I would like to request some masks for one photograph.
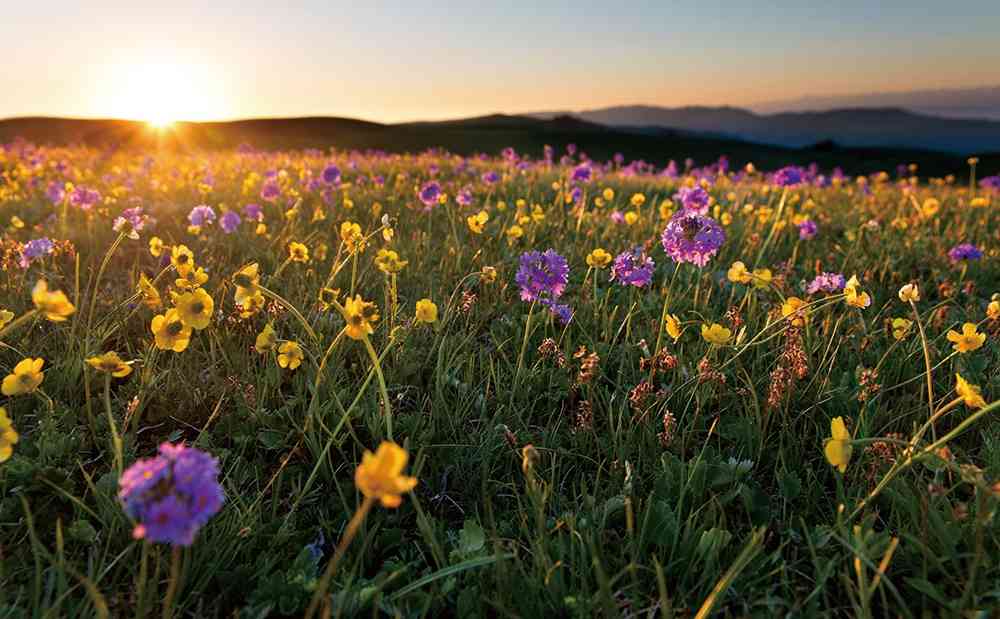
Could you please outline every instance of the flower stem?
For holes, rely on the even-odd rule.
[[[162,618],[165,619],[172,619],[173,613],[174,599],[180,584],[181,572],[181,554],[182,550],[180,546],[176,545],[172,547],[171,568],[167,591],[165,595]]]
[[[384,402],[388,439],[393,442],[393,420],[391,406],[387,389],[379,358],[367,335],[362,339],[375,370],[381,396]]]
[[[335,552],[318,584],[304,618],[311,619],[322,604],[326,604],[326,595],[330,582],[336,571],[338,565],[374,503],[374,499],[370,497],[365,497],[362,503],[355,512],[346,529],[339,543]]]

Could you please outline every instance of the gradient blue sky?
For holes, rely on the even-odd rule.
[[[672,5],[667,2],[493,2],[223,2],[176,0],[169,2],[14,0],[5,2],[0,27],[0,117],[39,115],[144,117],[157,114],[192,119],[305,115],[342,115],[382,121],[447,118],[487,113],[586,108],[618,104],[746,104],[804,96],[1000,84],[1000,3],[996,0],[957,2],[825,2],[816,7],[802,2],[703,2]]]

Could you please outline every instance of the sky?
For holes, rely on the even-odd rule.
[[[578,110],[613,105],[744,105],[808,96],[1000,85],[1000,1],[975,0],[959,3],[910,1],[768,2],[651,2],[603,1],[495,2],[255,1],[8,0],[0,24],[0,118],[30,115],[142,118],[156,121],[314,115],[346,116],[386,122],[553,110]]]

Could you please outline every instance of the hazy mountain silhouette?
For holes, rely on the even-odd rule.
[[[922,114],[952,118],[980,119],[1000,121],[1000,85],[973,88],[933,89],[875,93],[859,95],[809,96],[793,99],[764,102],[747,106],[751,111],[762,114],[814,111],[848,108],[896,107]]]

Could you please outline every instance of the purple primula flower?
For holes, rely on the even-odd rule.
[[[995,175],[993,176],[989,176],[982,178],[979,182],[979,186],[984,189],[989,190],[1000,191],[1000,175]]]
[[[573,317],[574,313],[573,309],[569,305],[556,303],[547,299],[543,299],[539,302],[544,306],[563,324],[569,324]]]
[[[610,275],[610,281],[617,281],[623,285],[630,285],[642,288],[651,282],[655,264],[652,258],[647,255],[641,246],[637,246],[630,250],[622,252],[615,258]]]
[[[128,237],[134,240],[139,238],[139,234],[144,228],[148,220],[148,216],[144,215],[142,206],[138,206],[126,209],[113,222],[113,230],[119,232],[127,225],[130,227]]]
[[[778,186],[787,187],[798,185],[804,182],[807,174],[803,168],[796,166],[787,166],[774,173],[772,181]]]
[[[65,196],[64,183],[57,181],[52,181],[47,184],[46,195],[53,204],[61,204]]]
[[[481,178],[487,184],[492,185],[497,183],[501,179],[498,173],[494,171],[490,171],[483,174]]]
[[[726,237],[724,231],[716,221],[706,216],[691,212],[682,211],[672,217],[662,234],[661,241],[664,250],[671,259],[678,263],[689,262],[703,268],[717,252],[724,242]]]
[[[543,299],[554,300],[559,298],[562,294],[568,281],[569,268],[566,259],[557,253],[552,248],[544,252],[532,251],[524,253],[520,258],[520,264],[515,280],[521,290],[521,299],[525,301],[537,301]]]
[[[255,203],[244,205],[243,212],[246,218],[250,220],[261,221],[263,220],[263,213],[262,209],[259,205]]]
[[[218,482],[219,468],[217,459],[202,451],[182,444],[174,445],[165,442],[159,446],[159,455],[153,458],[139,460],[123,473],[119,481],[119,499],[127,515],[138,523],[132,533],[135,539],[145,539],[151,542],[188,546],[192,543],[197,532],[222,506],[226,496]]]
[[[328,185],[334,185],[339,183],[341,178],[341,171],[339,167],[333,164],[329,164],[322,170],[322,181]]]
[[[263,200],[274,203],[280,195],[280,187],[274,178],[270,178],[264,182],[261,188],[260,196]]]
[[[241,217],[234,211],[228,211],[220,218],[220,226],[226,234],[230,234],[237,229],[241,222]]]
[[[673,195],[673,200],[678,201],[685,210],[702,215],[707,214],[710,200],[709,194],[700,186],[696,186],[692,188],[684,187]]]
[[[575,182],[588,182],[592,177],[592,171],[591,166],[587,163],[583,163],[574,168],[571,178],[571,180]]]
[[[70,195],[70,204],[82,210],[89,210],[101,200],[101,194],[95,190],[90,189],[83,186],[77,186]]]
[[[206,205],[200,205],[193,208],[190,212],[188,216],[189,223],[194,226],[210,225],[215,221],[216,215],[213,209]]]
[[[472,203],[473,199],[471,188],[465,187],[457,193],[455,199],[457,203],[462,206],[468,206]]]
[[[426,207],[430,208],[438,204],[442,192],[440,185],[437,181],[428,181],[422,185],[418,192],[418,196],[420,200]]]
[[[983,254],[975,245],[967,243],[960,244],[951,249],[948,253],[950,260],[954,263],[962,261],[979,260]]]
[[[43,237],[42,238],[30,240],[21,247],[21,256],[19,264],[22,268],[27,268],[34,260],[39,259],[52,253],[54,249],[54,244],[49,238]]]
[[[609,217],[613,223],[619,224],[623,224],[625,221],[624,215],[620,210],[615,210],[610,213]]]
[[[810,240],[814,238],[818,231],[818,226],[812,219],[806,219],[797,225],[800,239],[805,240]]]
[[[820,292],[824,292],[832,294],[839,293],[844,289],[846,282],[844,275],[837,273],[824,272],[814,278],[811,283],[807,286],[806,292],[811,295]]]

